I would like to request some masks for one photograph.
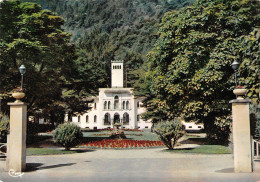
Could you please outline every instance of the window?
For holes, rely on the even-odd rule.
[[[128,113],[124,113],[123,118],[123,125],[129,125],[129,114]]]
[[[94,108],[96,111],[96,103],[94,103]]]
[[[80,122],[80,116],[78,116],[78,122]]]
[[[108,113],[106,113],[104,117],[104,125],[111,125],[111,121],[110,114]]]
[[[94,123],[98,122],[97,121],[97,116],[95,114],[94,119]]]
[[[114,99],[114,109],[118,109],[119,107],[119,100],[118,96],[115,96]]]
[[[200,126],[198,126],[198,128],[203,128]]]
[[[90,122],[89,121],[89,117],[90,116],[86,115],[86,123]]]
[[[123,101],[122,108],[125,109],[125,101]]]
[[[120,123],[120,115],[117,113],[115,113],[114,116],[114,125],[116,123]]]
[[[111,103],[112,102],[108,101],[108,110],[112,109],[111,108]]]
[[[126,104],[126,109],[129,110],[129,101],[127,101]]]
[[[137,108],[141,107],[140,106],[140,103],[138,101],[137,103]]]
[[[192,128],[192,126],[187,127],[190,128]]]
[[[107,101],[105,101],[104,104],[104,110],[108,109],[107,108]]]
[[[137,120],[139,123],[140,119],[140,115],[137,115]]]

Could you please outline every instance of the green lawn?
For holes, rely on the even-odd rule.
[[[78,152],[74,150],[68,151],[66,151],[62,149],[54,148],[55,149],[51,148],[27,148],[26,150],[26,154],[27,156],[38,155],[52,155],[65,154],[69,154],[76,153]]]
[[[229,147],[220,145],[201,145],[195,148],[181,149],[179,149],[169,150],[169,149],[162,151],[165,152],[182,153],[205,154],[231,154],[232,152]]]
[[[184,141],[182,141],[182,144],[199,144],[199,146],[194,148],[181,149],[169,150],[163,150],[163,152],[183,153],[206,154],[230,154],[232,151],[228,147],[220,145],[210,145],[210,143],[206,140],[205,135],[201,134],[187,134],[183,136]],[[80,150],[64,151],[66,150],[59,148],[37,148],[37,145],[33,146],[33,144],[31,147],[27,148],[27,155],[48,155],[65,154],[69,154],[81,152],[85,152],[84,151]],[[159,141],[158,136],[155,134],[147,130],[142,132],[134,131],[125,131],[125,132],[127,139],[138,140],[142,140]],[[82,143],[90,141],[97,141],[105,139],[109,139],[108,138],[111,133],[110,131],[106,131],[88,132],[84,131],[83,133],[84,139]],[[44,140],[51,136],[50,132],[45,134],[42,134],[42,135],[38,137],[43,139],[41,140]]]
[[[137,132],[133,131],[126,131],[124,132],[127,138],[127,139],[138,140],[146,140],[155,141],[159,141],[158,137],[155,133],[151,133],[150,131]],[[90,132],[85,132],[84,130],[83,134],[84,138],[96,140],[99,138],[102,139],[108,139],[111,133],[110,131],[106,131]]]

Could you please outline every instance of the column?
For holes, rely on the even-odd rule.
[[[253,171],[252,153],[251,149],[251,145],[250,124],[250,120],[249,105],[251,101],[247,99],[243,99],[239,98],[241,99],[236,99],[229,102],[232,103],[232,115],[233,141],[234,163],[234,171],[238,173],[244,173],[242,172],[248,173]]]
[[[8,103],[9,106],[10,104],[10,134],[8,138],[8,142],[7,155],[7,159],[6,166],[8,171],[12,169],[16,172],[20,172],[25,171],[26,167],[26,132],[27,112],[27,106],[25,103],[21,102],[15,103]]]

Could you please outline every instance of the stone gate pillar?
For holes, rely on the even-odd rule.
[[[26,132],[27,112],[27,106],[25,103],[21,102],[17,102],[7,104],[10,105],[10,134],[8,138],[7,149],[7,159],[6,166],[8,171],[13,170],[17,172],[21,172],[25,171],[26,167]]]
[[[234,163],[234,171],[238,173],[243,172],[248,173],[253,171],[252,153],[251,148],[251,142],[250,125],[250,121],[249,104],[252,102],[248,99],[244,99],[239,95],[237,99],[230,101],[231,104],[232,102],[232,121],[233,137],[233,141]],[[234,92],[237,95],[235,91],[240,89],[235,89]]]

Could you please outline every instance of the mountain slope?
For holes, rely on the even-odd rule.
[[[124,79],[136,79],[131,70],[138,69],[146,59],[146,55],[154,44],[157,38],[157,33],[161,18],[166,12],[192,4],[195,0],[122,0],[37,0],[28,0],[34,2],[41,4],[43,8],[53,11],[65,19],[64,29],[72,34],[71,40],[77,45],[79,49],[78,53],[79,57],[77,61],[81,75],[79,87],[86,87],[90,84],[94,87],[90,89],[97,91],[98,87],[108,87],[110,84],[110,61],[114,59],[125,59],[125,68],[129,76]],[[132,86],[129,81],[127,86]]]

